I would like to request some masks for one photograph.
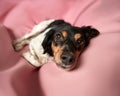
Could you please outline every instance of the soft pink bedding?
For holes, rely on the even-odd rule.
[[[0,96],[120,96],[120,0],[0,0]],[[99,36],[91,40],[89,47],[83,52],[79,60],[79,65],[77,69],[69,72],[63,70],[57,67],[54,62],[45,65],[39,69],[36,69],[24,60],[21,56],[21,52],[14,52],[11,43],[14,39],[22,36],[27,33],[31,30],[33,26],[41,21],[49,18],[60,19],[64,19],[72,24],[79,26],[86,25],[91,25],[99,30],[101,33]]]

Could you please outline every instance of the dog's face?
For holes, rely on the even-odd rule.
[[[62,68],[67,70],[71,70],[72,69],[76,66],[77,62],[78,59],[81,52],[88,46],[90,39],[98,35],[99,33],[96,29],[89,27],[91,26],[84,27],[86,26],[82,27],[77,27],[73,26],[68,23],[67,23],[62,20],[57,20],[55,21],[47,27],[50,28],[51,28],[51,30],[47,32],[46,37],[45,37],[43,42],[42,45],[44,49],[44,53],[48,53],[49,55],[53,56],[57,65]]]

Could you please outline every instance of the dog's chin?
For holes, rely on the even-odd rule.
[[[68,65],[67,65],[63,63],[59,63],[61,64],[57,64],[57,66],[65,70],[69,71],[73,69],[74,69],[74,68],[76,64],[75,63]]]

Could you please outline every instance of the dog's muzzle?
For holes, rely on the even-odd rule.
[[[58,65],[58,66],[66,70],[70,70],[74,68],[76,65],[76,59],[77,59],[75,55],[76,54],[74,54],[70,52],[63,52],[60,57],[61,63],[56,65]]]

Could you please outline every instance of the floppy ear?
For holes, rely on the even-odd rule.
[[[81,26],[82,32],[84,32],[86,38],[89,39],[93,38],[99,35],[99,31],[97,29],[93,28],[90,26],[83,26],[82,28]]]
[[[53,56],[51,46],[53,38],[53,33],[54,35],[55,30],[51,29],[51,30],[47,32],[45,37],[42,43],[43,49],[44,49],[44,53],[43,54],[47,53],[51,56]]]

